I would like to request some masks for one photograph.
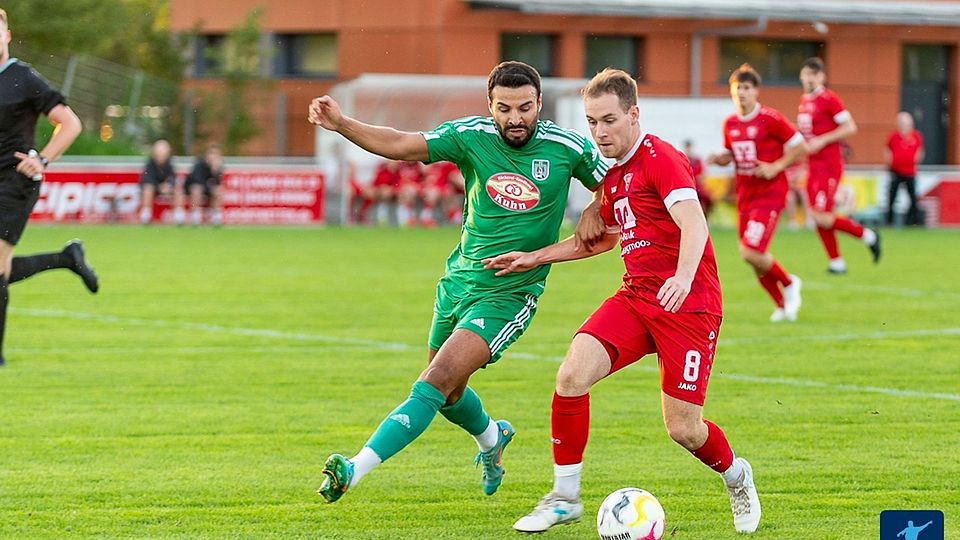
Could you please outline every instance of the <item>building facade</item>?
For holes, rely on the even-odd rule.
[[[605,66],[619,67],[636,74],[641,96],[725,96],[729,72],[744,61],[753,64],[764,77],[761,100],[795,118],[801,91],[797,77],[800,63],[808,56],[821,56],[826,61],[829,85],[841,95],[861,130],[851,141],[851,163],[882,163],[882,148],[899,110],[912,112],[927,141],[927,164],[960,164],[960,2],[927,2],[847,0],[843,2],[756,0],[741,2],[716,0],[394,0],[171,0],[172,25],[177,31],[194,33],[189,86],[199,91],[215,92],[224,83],[220,75],[224,56],[212,55],[253,10],[260,9],[260,57],[255,60],[265,81],[251,109],[261,133],[243,149],[250,154],[313,155],[315,129],[304,120],[309,100],[330,90],[335,85],[367,73],[485,75],[501,60],[518,59],[535,65],[545,77],[586,78]]]

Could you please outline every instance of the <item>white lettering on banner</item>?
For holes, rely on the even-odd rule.
[[[41,193],[30,218],[37,221],[59,221],[98,222],[107,221],[134,222],[138,219],[140,202],[139,167],[107,170],[93,166],[66,170],[60,169],[49,172],[41,185]],[[224,208],[224,222],[228,224],[252,223],[265,224],[274,223],[297,224],[321,223],[323,219],[324,201],[324,175],[315,171],[287,171],[277,174],[252,171],[228,171],[224,174],[221,190]],[[171,202],[169,197],[157,198],[153,217],[162,221],[172,219]]]
[[[64,217],[80,213],[85,214],[104,214],[110,211],[113,204],[118,213],[134,212],[139,205],[139,188],[137,184],[63,182],[44,182],[41,186],[41,193],[34,210],[35,213],[52,215],[54,220],[62,220]]]

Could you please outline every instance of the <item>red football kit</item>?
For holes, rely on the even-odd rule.
[[[736,166],[736,187],[740,240],[745,245],[758,251],[766,252],[772,238],[781,212],[784,208],[788,186],[787,175],[783,172],[773,179],[765,179],[754,174],[758,162],[770,163],[782,158],[785,145],[794,146],[803,142],[803,137],[779,111],[757,104],[752,112],[745,116],[731,115],[724,122],[724,146],[730,151]]]
[[[839,142],[834,142],[825,146],[818,153],[808,155],[809,173],[808,171],[807,189],[809,204],[820,211],[833,212],[835,194],[843,173],[843,161]],[[823,86],[813,92],[802,96],[797,119],[799,129],[805,138],[809,139],[834,130],[841,124],[852,117],[836,94]]]
[[[604,179],[600,213],[610,232],[619,232],[621,253],[626,268],[622,287],[593,313],[579,330],[598,339],[610,353],[613,372],[637,361],[646,354],[658,353],[662,391],[675,398],[699,405],[703,404],[722,317],[721,292],[713,246],[708,239],[689,294],[677,314],[665,311],[656,296],[666,280],[675,275],[679,256],[681,231],[667,209],[681,200],[698,200],[690,164],[686,157],[669,144],[652,135],[642,134],[625,158],[609,169]]]

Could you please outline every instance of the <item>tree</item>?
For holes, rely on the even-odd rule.
[[[209,52],[211,63],[219,68],[213,73],[222,77],[226,92],[202,95],[200,125],[201,138],[205,138],[219,126],[225,126],[221,133],[225,152],[229,154],[236,153],[244,143],[257,136],[261,131],[250,111],[254,82],[259,89],[264,89],[265,83],[260,74],[261,57],[260,44],[262,10],[258,8],[252,10],[241,24],[231,30],[221,46]]]

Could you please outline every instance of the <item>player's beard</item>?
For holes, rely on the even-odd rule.
[[[501,126],[497,124],[497,129],[505,144],[513,148],[520,148],[529,142],[532,136],[533,128],[525,124],[519,123],[521,124]],[[511,129],[516,129],[521,127],[525,132],[525,136],[520,139],[512,139],[507,136],[507,132]]]

